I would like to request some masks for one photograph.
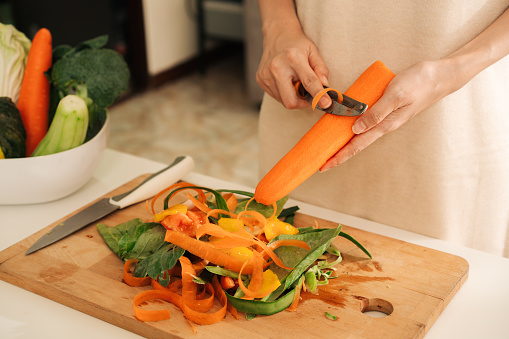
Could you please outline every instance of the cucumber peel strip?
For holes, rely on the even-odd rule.
[[[272,301],[250,300],[237,298],[225,292],[229,303],[237,310],[251,314],[266,315],[271,315],[282,311],[289,307],[293,302],[298,289],[301,288],[303,276],[302,275],[295,287],[287,293],[277,299],[278,300]]]

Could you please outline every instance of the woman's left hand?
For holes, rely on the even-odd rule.
[[[445,60],[420,62],[416,64],[395,76],[386,89],[383,95],[376,103],[357,119],[352,129],[356,135],[337,153],[324,164],[320,171],[323,172],[344,162],[361,151],[380,137],[397,129],[413,117],[447,95],[462,87],[464,84],[460,79],[456,79],[451,63]]]

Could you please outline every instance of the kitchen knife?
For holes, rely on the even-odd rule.
[[[88,225],[93,222],[98,220],[115,211],[121,209],[152,197],[163,189],[175,183],[189,173],[194,169],[194,160],[189,156],[181,156],[176,158],[172,164],[156,173],[152,174],[139,185],[133,189],[122,194],[109,198],[104,198],[98,201],[59,224],[35,242],[28,250],[25,255],[30,254],[62,239]]]
[[[341,94],[341,99],[336,92],[331,90],[327,93],[332,100],[332,104],[328,108],[324,109],[317,105],[316,108],[325,112],[328,113],[341,116],[358,116],[364,113],[368,107],[368,105]],[[313,96],[305,90],[303,86],[299,80],[295,85],[298,96],[306,100],[311,104],[313,100]]]

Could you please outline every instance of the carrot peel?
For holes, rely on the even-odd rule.
[[[124,267],[123,274],[123,278],[126,284],[130,286],[134,286],[136,287],[149,285],[151,282],[151,278],[147,276],[148,277],[134,277],[129,271],[132,264],[136,264],[138,261],[138,259],[130,259],[125,262]]]

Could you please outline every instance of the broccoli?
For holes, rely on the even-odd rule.
[[[87,140],[91,139],[101,128],[106,118],[107,108],[119,97],[122,92],[127,90],[130,74],[129,69],[123,57],[114,50],[103,48],[108,41],[108,36],[101,36],[81,43],[74,48],[65,45],[56,47],[54,51],[54,60],[52,68],[48,71],[52,88],[51,113],[55,112],[57,103],[64,97],[70,94],[79,95],[87,104],[89,115],[89,127],[87,133]]]

